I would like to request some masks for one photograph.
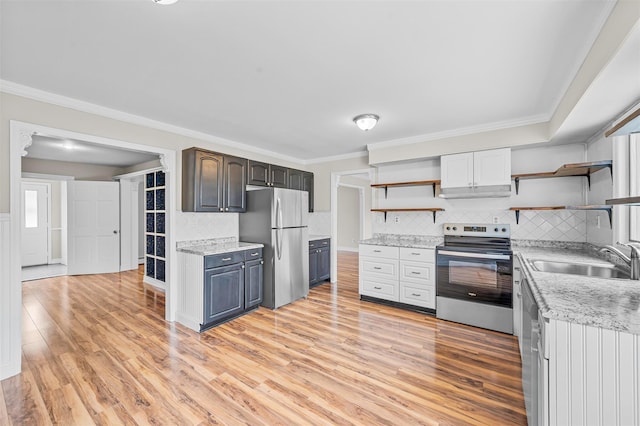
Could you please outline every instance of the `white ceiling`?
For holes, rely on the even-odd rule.
[[[32,158],[71,162],[118,167],[126,167],[159,159],[158,155],[149,153],[110,147],[106,145],[94,144],[84,141],[57,138],[41,135],[34,135],[32,138],[32,143],[28,148],[28,157]]]
[[[601,0],[497,1],[206,1],[182,0],[171,6],[158,6],[150,0],[95,1],[62,1],[2,0],[0,78],[9,81],[304,160],[364,151],[367,144],[454,131],[518,125],[549,120],[615,3]],[[593,91],[591,105],[573,114],[560,132],[565,141],[591,135],[594,122],[605,123],[630,104],[628,99],[609,102],[610,112],[596,108],[598,91]],[[377,128],[362,133],[350,120],[359,113],[376,113],[382,116]],[[619,78],[612,70],[612,76],[599,78],[604,89]],[[626,98],[639,97],[639,90]]]

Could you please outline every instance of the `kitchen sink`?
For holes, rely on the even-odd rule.
[[[529,262],[534,269],[541,272],[559,273],[585,276],[601,278],[613,278],[630,279],[630,273],[615,265],[599,265],[584,263],[562,262],[542,260],[530,260]]]

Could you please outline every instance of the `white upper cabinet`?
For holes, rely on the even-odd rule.
[[[511,152],[510,148],[499,149],[441,156],[441,188],[461,188],[465,187],[472,188],[484,186],[511,185]]]
[[[511,185],[511,151],[509,147],[504,149],[493,150],[474,152],[474,186]]]
[[[463,154],[458,154],[443,156],[441,158],[441,188],[447,188],[472,187],[474,179],[474,153],[461,153]]]

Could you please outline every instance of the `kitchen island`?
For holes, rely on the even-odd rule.
[[[523,371],[523,385],[528,416],[534,424],[546,425],[591,424],[607,425],[611,424],[640,425],[640,281],[624,279],[600,278],[577,275],[537,271],[532,265],[533,260],[595,264],[603,266],[612,266],[597,251],[598,247],[587,244],[544,244],[536,246],[524,245],[520,246],[516,243],[512,249],[519,259],[521,295],[514,302],[514,311],[520,312],[520,337]]]
[[[177,244],[179,277],[177,321],[196,331],[203,331],[211,327],[233,319],[257,308],[262,301],[263,271],[263,244],[239,242],[231,238],[181,242]]]

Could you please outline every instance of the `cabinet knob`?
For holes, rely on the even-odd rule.
[[[226,206],[225,211],[228,211],[230,209],[227,207]]]
[[[221,212],[224,211],[222,207],[220,209]]]

